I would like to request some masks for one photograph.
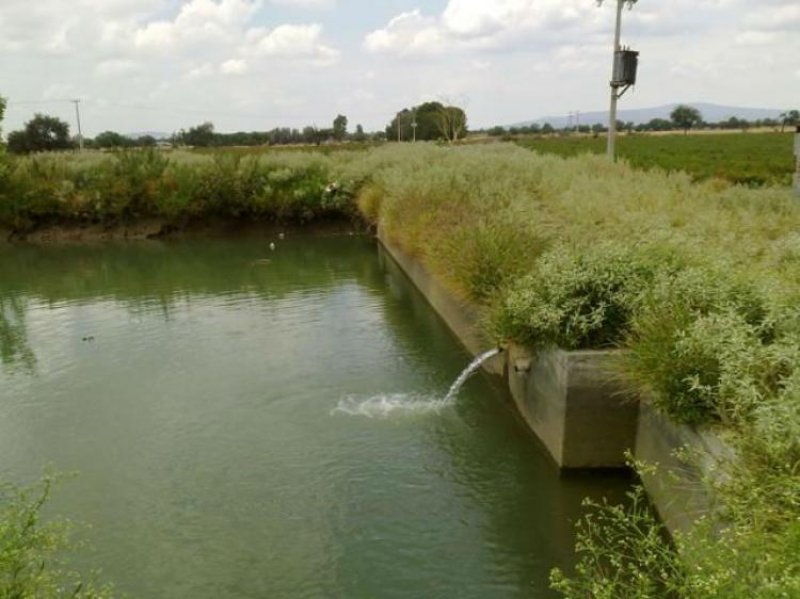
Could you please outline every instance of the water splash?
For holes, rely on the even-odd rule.
[[[448,392],[444,398],[440,403],[442,406],[450,404],[455,398],[463,385],[472,374],[479,369],[481,365],[489,359],[500,353],[502,349],[494,348],[477,356],[459,376],[451,386]]]
[[[438,398],[430,396],[398,393],[377,395],[366,399],[353,396],[348,396],[341,399],[330,414],[342,413],[347,415],[383,419],[387,418],[394,414],[403,414],[407,415],[437,412],[450,405],[455,399],[461,388],[470,376],[479,369],[482,364],[503,350],[496,348],[485,352],[476,357],[459,376],[451,386],[444,398]]]
[[[366,399],[350,396],[341,399],[336,407],[332,410],[331,414],[341,413],[352,416],[363,416],[369,418],[385,419],[394,414],[421,414],[439,411],[443,407],[441,400],[434,397],[409,394],[398,393],[396,394],[386,394],[370,397]]]

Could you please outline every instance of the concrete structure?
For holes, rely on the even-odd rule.
[[[556,349],[531,353],[526,348],[511,346],[508,351],[508,382],[510,391],[520,413],[545,446],[557,464],[563,468],[619,468],[625,466],[625,454],[634,450],[637,426],[638,401],[625,393],[614,371],[614,359],[619,352],[603,351],[565,351]]]
[[[724,474],[724,464],[736,459],[734,452],[712,431],[699,431],[692,427],[672,422],[643,401],[640,407],[634,455],[636,459],[656,468],[654,473],[642,473],[642,481],[663,522],[672,533],[676,531],[687,532],[698,517],[708,513],[713,509],[714,501],[709,482]]]
[[[479,311],[470,303],[454,296],[444,285],[431,275],[420,262],[404,252],[385,235],[379,227],[378,239],[389,256],[394,260],[426,298],[431,305],[474,357],[492,347],[496,344],[477,326],[480,319]],[[504,374],[504,357],[500,355],[484,363],[484,369],[494,374],[500,375]]]

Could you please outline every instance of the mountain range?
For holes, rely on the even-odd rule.
[[[622,109],[618,111],[618,120],[635,124],[646,123],[656,118],[668,119],[671,112],[680,104],[692,106],[700,111],[704,121],[712,123],[723,121],[733,117],[750,121],[769,118],[777,119],[784,109],[739,107],[721,105],[703,102],[684,102],[661,105],[656,107],[635,109]],[[553,127],[560,128],[575,124],[575,118],[565,114],[560,116],[549,116],[519,123],[510,126],[527,126],[533,124],[539,124],[550,123]],[[579,123],[586,125],[597,123],[604,123],[608,121],[608,111],[579,112]]]

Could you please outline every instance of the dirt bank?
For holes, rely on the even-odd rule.
[[[0,229],[0,243],[65,244],[75,244],[120,241],[138,241],[158,239],[266,236],[275,236],[285,232],[341,234],[357,233],[366,231],[365,223],[343,218],[342,219],[303,223],[284,224],[272,222],[257,222],[228,219],[208,219],[177,224],[161,220],[151,220],[128,224],[109,225],[93,224],[62,224],[42,226],[30,231],[18,232]]]

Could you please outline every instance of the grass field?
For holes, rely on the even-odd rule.
[[[669,171],[686,171],[696,180],[717,178],[744,185],[757,186],[768,184],[790,185],[794,166],[792,133],[756,132],[750,133],[716,133],[685,135],[680,133],[668,134],[621,134],[617,141],[618,155],[635,167],[647,169],[656,167]],[[567,157],[588,153],[604,153],[606,149],[606,137],[602,135],[598,137],[580,136],[546,137],[542,136],[521,138],[517,142],[520,146],[540,152]]]

